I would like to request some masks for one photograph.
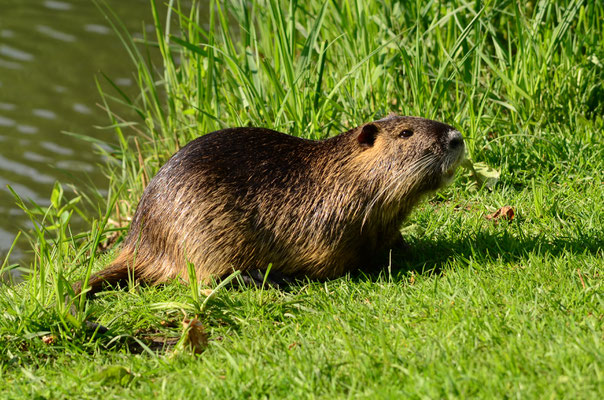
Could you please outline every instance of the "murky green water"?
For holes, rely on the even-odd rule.
[[[110,130],[100,130],[93,127],[109,125],[107,115],[96,105],[100,100],[94,81],[95,75],[102,80],[101,71],[110,77],[125,90],[133,89],[133,67],[122,45],[101,13],[90,0],[0,0],[0,256],[2,260],[20,227],[27,226],[28,221],[24,213],[16,207],[15,202],[5,185],[11,185],[22,197],[31,199],[46,206],[55,180],[83,187],[83,182],[91,182],[102,189],[108,185],[97,165],[103,162],[91,144],[60,133],[66,131],[89,135],[112,142],[114,133]],[[149,0],[106,0],[131,32],[140,32],[153,29]],[[26,259],[27,240],[22,238],[11,260]]]

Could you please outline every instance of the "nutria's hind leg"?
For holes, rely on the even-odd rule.
[[[294,280],[289,276],[283,274],[277,271],[270,270],[266,277],[267,270],[252,269],[252,270],[243,271],[240,276],[241,278],[239,284],[243,284],[242,286],[261,288],[266,288],[283,289],[293,284]]]

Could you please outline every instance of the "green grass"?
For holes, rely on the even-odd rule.
[[[471,2],[305,1],[210,2],[207,20],[201,21],[198,8],[184,9],[176,2],[166,18],[155,8],[156,36],[145,38],[146,46],[135,43],[106,8],[132,58],[140,92],[132,98],[100,81],[99,86],[120,145],[103,145],[112,186],[106,199],[96,193],[70,198],[57,183],[48,208],[18,200],[35,225],[28,235],[35,255],[25,283],[0,287],[0,392],[8,398],[260,398],[600,398],[604,397],[604,193],[602,182],[604,167],[604,5],[593,1]],[[217,287],[208,300],[207,287],[174,283],[159,287],[131,287],[102,293],[96,300],[71,299],[81,308],[73,317],[69,313],[70,285],[110,262],[120,242],[105,254],[97,246],[115,232],[123,234],[144,186],[173,151],[200,134],[228,126],[259,125],[310,138],[327,137],[392,111],[442,120],[458,127],[465,135],[470,161],[496,169],[501,176],[492,188],[479,187],[467,171],[461,171],[453,185],[421,204],[402,229],[414,251],[379,274],[347,276],[330,282],[302,282],[284,291]],[[181,321],[198,316],[210,337],[203,354],[196,356],[186,344]],[[503,206],[513,206],[515,219],[495,222],[484,217]],[[68,222],[77,213],[91,222],[89,232],[71,233]],[[138,117],[130,122],[110,111],[117,102],[129,105]],[[95,335],[81,327],[85,318],[110,327],[108,335]],[[160,51],[165,65],[158,71],[147,64],[147,51]],[[156,343],[159,337],[179,343],[163,348]],[[96,204],[96,215],[83,207],[86,203]]]

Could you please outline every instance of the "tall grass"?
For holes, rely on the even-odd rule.
[[[602,254],[602,191],[604,111],[604,2],[578,0],[521,2],[511,1],[323,1],[235,0],[186,3],[170,0],[167,8],[152,0],[155,34],[135,41],[108,7],[101,6],[132,59],[139,91],[132,97],[108,80],[99,82],[103,103],[118,138],[118,146],[103,145],[111,178],[111,189],[86,233],[75,234],[69,231],[70,216],[80,212],[81,198],[66,199],[60,184],[55,187],[48,209],[16,199],[35,225],[29,234],[35,254],[28,279],[22,286],[0,288],[0,337],[8,343],[0,349],[0,359],[11,361],[25,342],[31,354],[48,353],[48,347],[30,338],[49,335],[78,355],[120,342],[162,311],[176,308],[185,313],[209,312],[196,284],[187,291],[169,285],[161,295],[154,292],[116,301],[108,294],[96,306],[72,295],[70,284],[107,263],[111,255],[101,255],[98,245],[115,232],[123,232],[144,187],[166,159],[188,141],[204,133],[230,126],[263,126],[307,138],[324,138],[392,112],[442,120],[458,127],[466,138],[469,159],[498,169],[501,177],[494,190],[475,188],[465,174],[433,204],[418,210],[407,232],[423,254],[407,262],[414,271],[400,279],[411,294],[402,293],[392,281],[369,288],[372,282],[349,282],[303,288],[298,295],[315,305],[312,312],[297,305],[303,300],[293,295],[271,307],[261,295],[256,309],[255,291],[222,297],[223,314],[215,306],[206,318],[219,329],[231,318],[253,327],[255,321],[289,323],[288,316],[304,310],[325,317],[337,330],[328,334],[340,354],[355,354],[356,332],[374,320],[360,309],[353,317],[342,310],[355,291],[399,296],[398,307],[437,303],[464,293],[472,319],[462,321],[463,313],[455,314],[459,324],[478,334],[494,334],[498,339],[481,338],[500,350],[531,358],[499,343],[510,343],[503,326],[492,328],[479,312],[500,303],[509,304],[508,317],[497,307],[498,323],[529,327],[526,336],[534,351],[548,351],[553,360],[573,363],[568,347],[557,359],[553,343],[576,334],[578,348],[591,342],[581,335],[601,334],[601,319],[591,331],[579,322],[536,344],[541,328],[518,313],[530,302],[560,327],[566,326],[543,295],[531,294],[534,287],[544,288],[562,304],[570,292],[577,309],[590,313],[602,304],[596,261]],[[483,228],[482,205],[494,208],[514,202],[522,225]],[[82,329],[82,320],[98,314],[120,334],[101,340]],[[426,355],[418,342],[410,343],[418,346],[412,363],[403,368],[409,376],[421,377],[428,358],[436,363],[437,345]],[[474,368],[466,342],[448,344],[459,347],[460,365],[486,380],[487,364]],[[418,325],[439,337],[453,322],[432,316],[427,326],[414,310]],[[437,293],[439,279],[416,274],[418,270],[444,268],[450,294]],[[505,390],[506,379],[483,388],[464,385],[458,395]],[[130,122],[111,111],[116,103],[129,106],[138,118]],[[455,381],[440,390],[417,392],[441,397],[454,392]],[[550,286],[550,267],[560,272],[560,293]],[[511,271],[533,266],[532,284]],[[159,51],[164,65],[151,66],[149,52]],[[364,376],[347,380],[350,393],[358,390]],[[474,215],[455,215],[455,203],[471,208]],[[602,360],[597,346],[581,359]],[[389,352],[383,339],[369,337],[367,341]],[[78,304],[79,311],[71,316],[65,297]],[[220,370],[219,356],[207,365],[210,371]],[[499,274],[517,285],[501,283],[488,272]],[[532,387],[532,394],[548,392],[546,386]],[[428,342],[413,326],[403,328]],[[413,286],[434,297],[415,296]],[[591,272],[577,281],[575,269]],[[310,317],[300,325],[316,330]],[[135,305],[139,311],[135,318],[127,310]],[[346,319],[326,318],[323,311]],[[551,248],[551,255],[544,256],[542,246]],[[586,371],[581,364],[573,364],[576,371]],[[232,365],[232,374],[246,373]],[[601,373],[596,367],[586,379]],[[329,342],[320,351],[329,355]],[[107,306],[121,311],[107,314]],[[381,368],[378,364],[369,367],[374,373]],[[243,308],[256,320],[247,320]],[[315,353],[306,362],[317,362]]]
[[[122,162],[129,161],[128,176],[134,199],[161,163],[182,145],[201,134],[229,126],[255,125],[268,127],[308,138],[324,138],[366,121],[393,112],[443,120],[459,127],[467,138],[469,157],[503,167],[504,178],[522,178],[540,168],[555,169],[560,157],[577,157],[582,146],[597,142],[604,112],[602,83],[603,75],[601,41],[603,6],[597,2],[572,1],[555,3],[544,1],[522,5],[516,2],[376,2],[356,1],[334,2],[271,1],[212,1],[184,10],[178,2],[171,1],[166,21],[161,20],[153,1],[157,45],[164,61],[163,75],[158,78],[137,46],[124,31],[121,36],[137,66],[140,92],[135,100],[122,95],[121,101],[132,105],[144,121],[147,139],[135,147],[121,138]],[[568,132],[585,131],[574,148],[568,149]],[[141,163],[139,152],[149,159]],[[136,166],[143,169],[142,181]]]

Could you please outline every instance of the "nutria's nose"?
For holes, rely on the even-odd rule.
[[[455,130],[451,130],[448,132],[449,142],[449,146],[451,149],[455,149],[459,147],[463,146],[463,137],[461,133],[459,131]]]

